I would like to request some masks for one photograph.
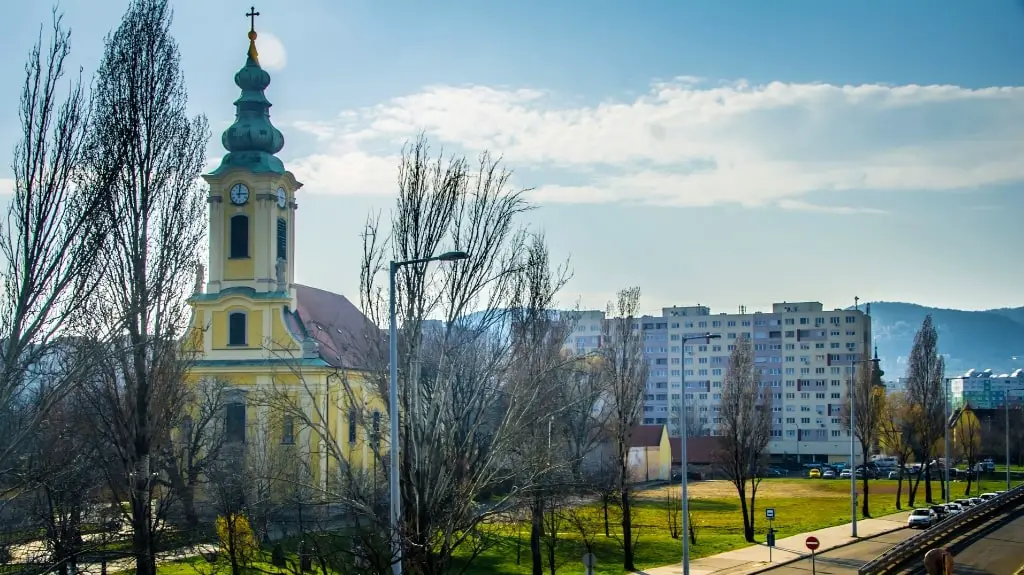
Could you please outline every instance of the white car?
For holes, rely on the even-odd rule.
[[[841,471],[840,475],[840,479],[850,479],[852,475],[851,471],[849,469],[845,469]]]
[[[954,502],[952,503],[946,504],[947,510],[950,515],[956,515],[962,513],[964,510],[960,504]]]
[[[999,496],[995,493],[984,493],[979,496],[979,498],[983,501],[987,501],[995,498]]]
[[[927,528],[932,526],[937,520],[936,514],[929,508],[919,508],[912,511],[907,520],[907,526],[910,528]]]

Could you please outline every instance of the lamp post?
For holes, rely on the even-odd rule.
[[[1008,492],[1011,488],[1010,453],[1009,428],[1009,411],[1010,391],[1024,391],[1024,388],[1011,388],[1008,384],[1004,393],[1004,415],[1005,419],[1004,426],[1006,481],[1006,489]]]
[[[876,357],[868,359],[856,360],[852,362],[851,369],[850,392],[850,431],[851,475],[850,495],[851,497],[851,537],[858,538],[857,525],[856,456],[855,410],[856,396],[856,366],[863,363],[871,363],[874,369],[880,360]],[[867,474],[866,462],[865,460],[863,473]]]
[[[685,370],[686,346],[688,341],[705,340],[706,344],[713,339],[721,339],[721,334],[706,333],[699,336],[681,336],[681,365],[680,414],[679,418],[680,432],[681,483],[682,529],[681,535],[682,541],[682,575],[689,575],[689,532],[688,499],[687,490],[688,486],[687,465],[687,424],[688,420],[686,412]]]
[[[468,259],[469,255],[462,251],[450,251],[438,256],[404,261],[391,261],[389,269],[389,399],[390,433],[390,527],[392,531],[393,571],[394,575],[402,575],[402,552],[400,530],[401,503],[400,499],[399,446],[399,429],[398,372],[398,355],[396,315],[396,276],[399,269],[408,265],[423,264],[435,261],[443,261],[448,262]]]

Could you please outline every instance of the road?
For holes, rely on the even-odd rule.
[[[954,553],[954,572],[958,575],[1011,575],[1024,565],[1024,508],[1018,508],[1016,511],[960,541],[955,542],[947,547]],[[906,572],[915,575],[924,573],[922,566]]]
[[[918,533],[916,530],[904,529],[890,533],[881,535],[842,547],[815,556],[815,574],[820,575],[856,575],[858,568],[896,544]],[[775,575],[806,575],[812,573],[812,566],[809,557],[798,561],[761,572]]]

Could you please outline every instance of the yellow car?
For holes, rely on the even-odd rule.
[[[809,472],[808,477],[811,478],[821,478],[821,473],[819,469],[817,468],[812,468]]]

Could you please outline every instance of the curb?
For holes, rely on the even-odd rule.
[[[820,555],[834,550],[839,549],[884,535],[905,529],[905,526],[901,526],[877,532],[867,537],[859,537],[856,539],[819,551],[814,555]],[[745,575],[754,575],[767,572],[780,567],[801,561],[810,557],[810,554],[806,554],[799,557],[771,564],[757,569],[757,570],[745,572]]]

